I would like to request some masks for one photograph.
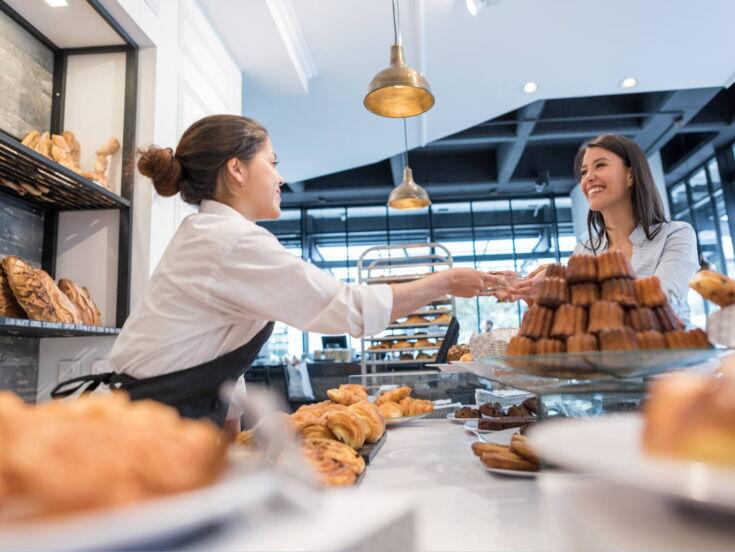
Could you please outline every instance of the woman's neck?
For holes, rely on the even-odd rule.
[[[608,248],[613,249],[626,249],[629,243],[629,238],[635,229],[636,225],[633,209],[632,202],[626,201],[613,206],[601,212],[604,220],[608,242]]]

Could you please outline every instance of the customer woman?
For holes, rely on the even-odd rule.
[[[657,276],[668,296],[669,303],[685,322],[689,322],[689,309],[687,301],[688,283],[699,267],[696,238],[693,228],[685,222],[666,220],[661,200],[645,155],[639,146],[626,136],[602,135],[581,146],[574,163],[574,174],[589,205],[587,221],[588,239],[576,246],[574,253],[595,255],[607,250],[620,250],[631,263],[637,277]],[[527,279],[510,290],[514,295],[533,300],[545,272],[542,266]]]
[[[287,251],[270,232],[257,225],[255,221],[279,218],[282,180],[276,168],[277,158],[266,130],[255,121],[241,116],[217,115],[199,120],[186,130],[175,150],[151,147],[143,151],[137,166],[143,175],[150,177],[159,196],[173,196],[180,192],[183,201],[200,206],[199,212],[188,216],[179,227],[156,268],[140,303],[134,308],[109,356],[110,372],[73,379],[57,387],[53,396],[70,394],[88,383],[91,390],[103,383],[126,390],[133,399],[150,398],[175,406],[184,417],[208,417],[222,425],[227,409],[217,396],[223,381],[239,379],[272,333],[273,321],[281,321],[305,331],[333,334],[348,333],[355,337],[376,334],[393,321],[446,294],[471,298],[498,279],[471,269],[450,269],[411,283],[369,286],[344,284]]]

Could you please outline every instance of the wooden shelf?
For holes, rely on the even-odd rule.
[[[0,193],[12,196],[46,209],[61,211],[107,209],[126,209],[130,207],[129,201],[35,151],[28,148],[9,135],[0,130]],[[30,184],[36,192],[32,193],[23,189],[22,184]]]
[[[120,329],[108,327],[67,324],[38,321],[34,320],[0,317],[0,335],[6,336],[29,337],[61,337],[84,336],[111,336],[119,334]]]

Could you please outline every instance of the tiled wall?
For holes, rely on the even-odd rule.
[[[46,131],[50,128],[53,71],[53,53],[19,26],[9,17],[0,10],[0,107],[0,129],[17,138],[21,138],[32,129]],[[0,257],[11,255],[19,256],[36,266],[41,264],[43,232],[43,214],[12,206],[0,196]],[[29,402],[35,402],[39,362],[39,340],[34,338],[0,337],[0,389],[9,389],[16,392]]]
[[[14,391],[29,402],[35,402],[37,385],[39,361],[39,339],[33,338],[0,337],[0,389]],[[11,255],[19,256],[36,266],[40,266],[42,254],[43,222],[43,215],[3,203],[0,198],[0,257]]]
[[[16,137],[21,138],[32,129],[46,131],[50,128],[53,71],[53,55],[51,51],[20,27],[0,10],[0,99],[0,129]]]

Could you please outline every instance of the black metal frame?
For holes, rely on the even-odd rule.
[[[4,133],[0,133],[0,138],[6,145],[11,144],[10,152],[25,156],[29,163],[35,160],[44,170],[44,175],[49,170],[59,177],[80,186],[81,192],[97,196],[97,204],[80,205],[73,202],[45,205],[39,201],[13,198],[4,192],[0,193],[0,202],[23,202],[31,204],[44,212],[44,229],[42,259],[42,267],[54,278],[55,274],[59,211],[88,208],[118,209],[119,214],[118,263],[116,325],[121,328],[129,313],[132,249],[135,142],[137,114],[138,70],[138,45],[131,35],[117,22],[98,0],[86,0],[96,12],[121,38],[125,44],[79,48],[60,48],[6,3],[0,0],[0,9],[22,28],[47,47],[54,54],[50,131],[59,134],[63,129],[67,61],[69,56],[110,53],[125,53],[126,59],[122,153],[122,169],[120,197],[80,177],[71,171],[15,143],[13,139]],[[18,334],[31,336],[108,335],[115,333],[108,329],[98,330],[87,328],[71,329],[46,327],[41,324]],[[4,322],[0,327],[0,333],[15,333]]]

